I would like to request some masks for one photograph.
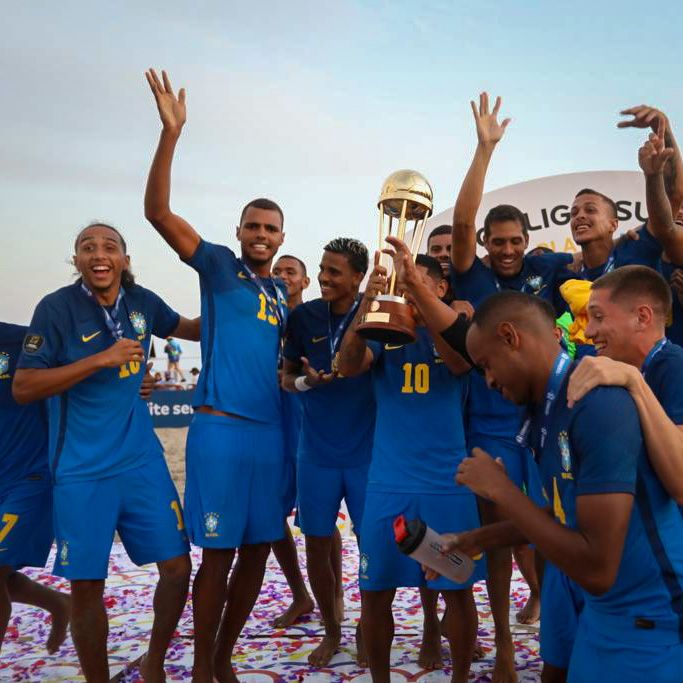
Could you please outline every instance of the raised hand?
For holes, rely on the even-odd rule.
[[[620,111],[621,116],[632,116],[632,119],[619,121],[616,127],[623,128],[633,127],[636,128],[645,128],[650,127],[654,133],[658,133],[660,122],[664,121],[664,133],[668,132],[668,120],[665,114],[661,111],[653,107],[646,105],[640,105]]]
[[[364,296],[368,298],[374,297],[386,293],[387,287],[387,269],[380,264],[381,252],[376,251],[374,258],[374,268],[370,275],[365,289]]]
[[[171,132],[175,134],[179,134],[186,120],[185,89],[181,88],[176,96],[173,91],[170,81],[166,72],[162,70],[162,75],[163,83],[159,78],[154,69],[150,69],[144,73],[156,102],[164,130]]]
[[[310,366],[309,360],[305,357],[301,357],[302,367],[301,369],[305,378],[305,383],[312,388],[327,384],[328,384],[336,378],[334,372],[326,373],[322,370],[316,370]]]
[[[639,164],[645,175],[650,176],[657,175],[663,172],[664,167],[667,161],[673,157],[674,153],[674,149],[665,147],[664,134],[665,125],[664,121],[660,118],[657,133],[651,133],[648,139],[639,150],[638,157]]]
[[[413,256],[407,244],[402,240],[393,236],[388,236],[385,241],[395,248],[393,250],[387,249],[382,252],[392,257],[398,282],[409,290],[420,284],[422,280],[414,261]]]
[[[139,392],[140,397],[145,400],[149,399],[156,385],[156,382],[151,372],[151,369],[154,363],[150,362],[146,364],[146,370],[142,380]]]
[[[117,367],[131,361],[140,362],[144,361],[144,350],[139,341],[123,338],[118,340],[106,350],[101,352],[102,363],[106,367]]]
[[[500,95],[496,98],[493,111],[489,112],[489,98],[488,93],[484,92],[479,95],[479,107],[471,100],[471,105],[475,120],[477,135],[479,144],[486,145],[494,145],[501,140],[511,119],[506,117],[499,125],[497,118],[502,102]]]
[[[474,309],[472,305],[469,301],[461,300],[453,300],[449,306],[453,310],[459,315],[463,315],[469,320],[473,319],[474,313]]]

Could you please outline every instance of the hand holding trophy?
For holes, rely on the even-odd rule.
[[[410,249],[414,261],[423,237],[426,222],[432,212],[433,191],[429,183],[418,171],[408,170],[401,170],[393,173],[384,182],[378,203],[379,215],[379,251],[384,250],[386,237],[394,237],[404,241],[408,222],[414,222]],[[385,343],[402,344],[414,342],[416,338],[414,316],[408,301],[402,296],[396,294],[396,271],[394,268],[390,280],[388,293],[374,296],[356,332],[365,338]],[[388,215],[388,226],[385,224]]]

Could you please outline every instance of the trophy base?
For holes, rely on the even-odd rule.
[[[356,329],[357,333],[365,339],[386,343],[403,345],[415,342],[416,338],[414,314],[406,299],[400,296],[386,295],[381,295],[373,298],[369,309]]]

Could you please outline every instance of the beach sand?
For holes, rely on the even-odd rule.
[[[167,463],[181,501],[184,499],[185,481],[185,445],[187,436],[188,428],[167,428],[155,430],[163,446]]]

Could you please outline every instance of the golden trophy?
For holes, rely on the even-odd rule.
[[[413,221],[410,249],[414,260],[417,256],[422,240],[427,219],[432,213],[433,190],[425,177],[413,170],[400,170],[391,174],[384,182],[378,203],[379,215],[379,251],[386,247],[385,238],[391,235],[405,241],[408,223]],[[357,329],[358,334],[368,339],[385,343],[402,344],[414,342],[416,338],[414,314],[407,300],[402,296],[396,294],[396,272],[393,268],[388,293],[373,298]]]

